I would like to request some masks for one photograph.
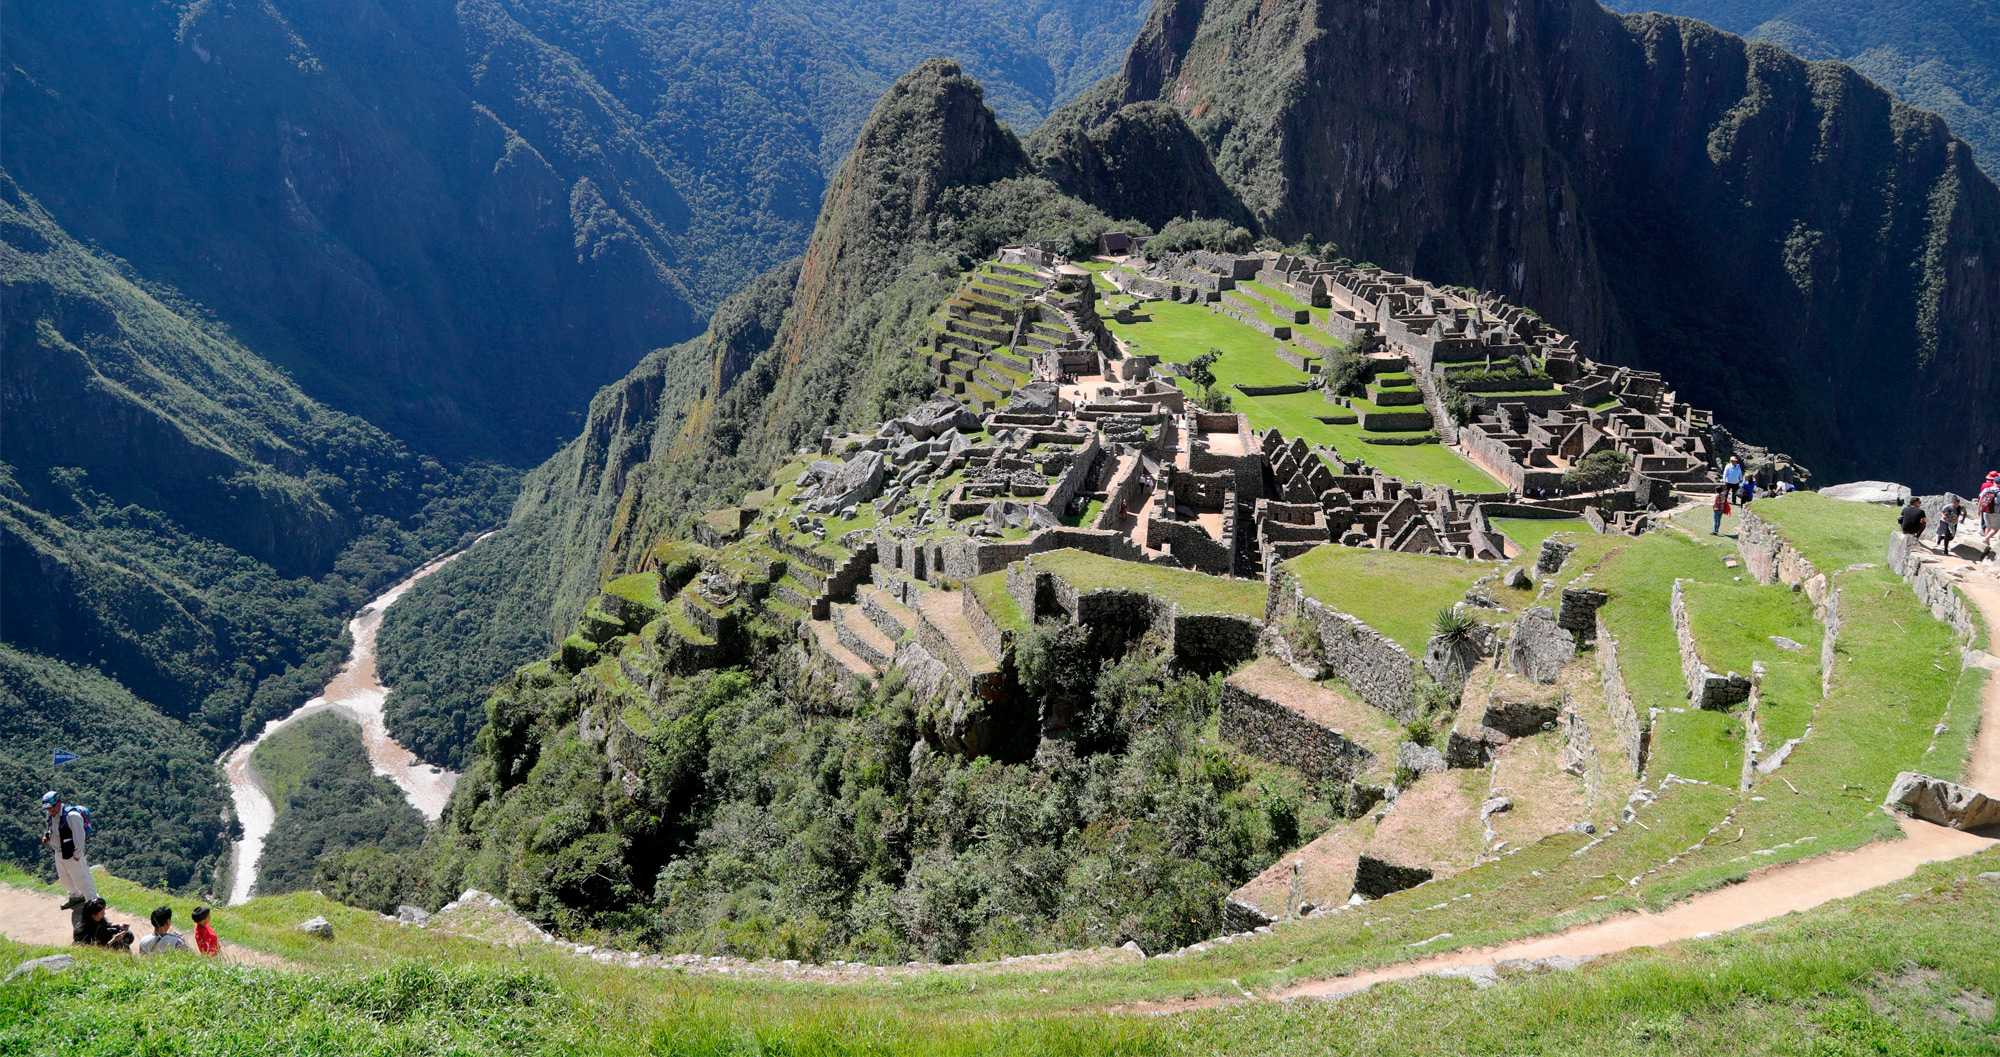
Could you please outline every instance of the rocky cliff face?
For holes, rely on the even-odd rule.
[[[1158,6],[1118,77],[1056,117],[1034,146],[1072,190],[1099,204],[1125,201],[1124,190],[1066,159],[1136,103],[1170,104],[1206,148],[1215,170],[1266,233],[1287,241],[1311,234],[1353,257],[1502,293],[1539,311],[1611,360],[1661,370],[1740,434],[1793,452],[1827,478],[1898,476],[1921,488],[1966,487],[1991,459],[2000,429],[2000,371],[1993,342],[2000,283],[1991,263],[2000,233],[2000,194],[1936,116],[1907,108],[1845,66],[1809,62],[1686,20],[1649,15],[1620,18],[1585,0],[1324,3],[1173,0]]]

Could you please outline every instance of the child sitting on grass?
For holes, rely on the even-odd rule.
[[[195,925],[195,938],[198,952],[209,957],[219,955],[219,938],[209,924],[211,908],[204,906],[197,906],[192,912],[191,917]]]

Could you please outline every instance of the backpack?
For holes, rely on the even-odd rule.
[[[1991,513],[1995,510],[1996,496],[2000,496],[2000,488],[1990,485],[1982,489],[1979,501],[1979,510],[1983,513]]]
[[[84,836],[88,839],[94,837],[94,826],[88,808],[82,805],[67,805],[67,809],[78,813],[82,816]]]

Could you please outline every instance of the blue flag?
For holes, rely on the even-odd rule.
[[[79,759],[80,757],[76,754],[60,750],[55,750],[53,756],[54,765],[59,765]]]

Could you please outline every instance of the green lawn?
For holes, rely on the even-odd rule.
[[[1687,708],[1689,695],[1671,619],[1670,598],[1674,578],[1726,582],[1736,573],[1721,563],[1727,548],[1674,534],[1651,533],[1629,542],[1599,563],[1591,585],[1611,595],[1600,615],[1617,641],[1621,675],[1643,725],[1652,708],[1666,709],[1655,724],[1647,775],[1654,780],[1669,773],[1733,786],[1741,771],[1743,723],[1731,714]]]
[[[1262,581],[1225,579],[1183,569],[1118,560],[1066,548],[1032,556],[1034,568],[1060,575],[1080,591],[1115,589],[1142,591],[1171,601],[1188,613],[1231,613],[1262,619],[1268,589]]]
[[[1027,630],[1028,624],[1012,595],[1008,591],[1006,585],[1006,571],[997,572],[979,576],[967,581],[967,586],[974,594],[980,605],[997,626],[1004,631],[1011,630],[1018,634]]]
[[[1811,602],[1801,594],[1779,585],[1763,586],[1748,580],[1738,582],[1686,585],[1685,594],[1697,647],[1704,663],[1714,670],[1750,674],[1754,662],[1766,664],[1758,714],[1763,743],[1767,752],[1802,733],[1821,697],[1820,655],[1824,629],[1814,618]],[[1772,637],[1788,638],[1804,648],[1796,651],[1782,649]]]
[[[2000,885],[1976,876],[2000,868],[2000,852],[1926,866],[1905,881],[1735,933],[1619,954],[1571,973],[1511,974],[1484,991],[1465,980],[1423,978],[1379,986],[1335,1004],[1244,1002],[1237,984],[1260,992],[1309,972],[1414,956],[1407,946],[1449,932],[1451,945],[1489,938],[1466,921],[1496,900],[1535,909],[1550,897],[1573,898],[1546,868],[1578,864],[1574,839],[1559,842],[1560,860],[1528,852],[1475,871],[1483,886],[1436,883],[1367,907],[1191,957],[1071,970],[929,975],[836,987],[603,965],[535,943],[514,948],[404,927],[304,892],[219,910],[215,925],[225,940],[284,958],[287,969],[234,965],[191,956],[147,959],[81,949],[68,973],[35,975],[0,990],[0,1048],[9,1053],[344,1054],[726,1055],[754,1053],[846,1057],[1348,1054],[1970,1054],[1994,1052],[1995,1023],[1984,1002],[2000,990],[2000,931],[1967,926],[2000,918]],[[165,901],[183,918],[190,903],[113,880],[104,887],[116,907],[140,914]],[[1110,1010],[1133,994],[1223,999],[1144,1016]],[[317,914],[333,922],[335,941],[307,938],[291,926]],[[0,940],[0,958],[10,965],[51,951]]]
[[[1156,355],[1164,362],[1184,362],[1215,347],[1223,353],[1212,369],[1236,410],[1246,414],[1255,430],[1279,429],[1286,437],[1332,446],[1348,459],[1363,459],[1386,473],[1414,482],[1439,484],[1470,493],[1504,493],[1505,487],[1450,449],[1435,443],[1416,445],[1371,445],[1361,439],[1369,434],[1357,424],[1333,425],[1319,421],[1317,416],[1345,412],[1317,390],[1281,396],[1247,397],[1231,388],[1235,384],[1261,386],[1309,383],[1312,377],[1277,358],[1275,340],[1205,306],[1155,301],[1140,307],[1146,321],[1129,324],[1106,322],[1135,354]],[[1182,388],[1193,390],[1183,379]]]
[[[1525,518],[1494,518],[1489,520],[1493,528],[1521,547],[1523,552],[1523,560],[1531,560],[1538,553],[1543,541],[1558,532],[1589,530],[1580,518],[1529,519]]]
[[[1858,562],[1884,562],[1890,533],[1896,526],[1897,511],[1887,506],[1831,499],[1812,492],[1800,492],[1753,501],[1750,511],[1772,525],[1822,572],[1832,572]]]
[[[1319,547],[1280,566],[1296,574],[1306,591],[1317,600],[1364,621],[1419,656],[1424,650],[1437,612],[1461,600],[1474,581],[1494,569],[1493,565],[1448,558],[1336,546]]]

